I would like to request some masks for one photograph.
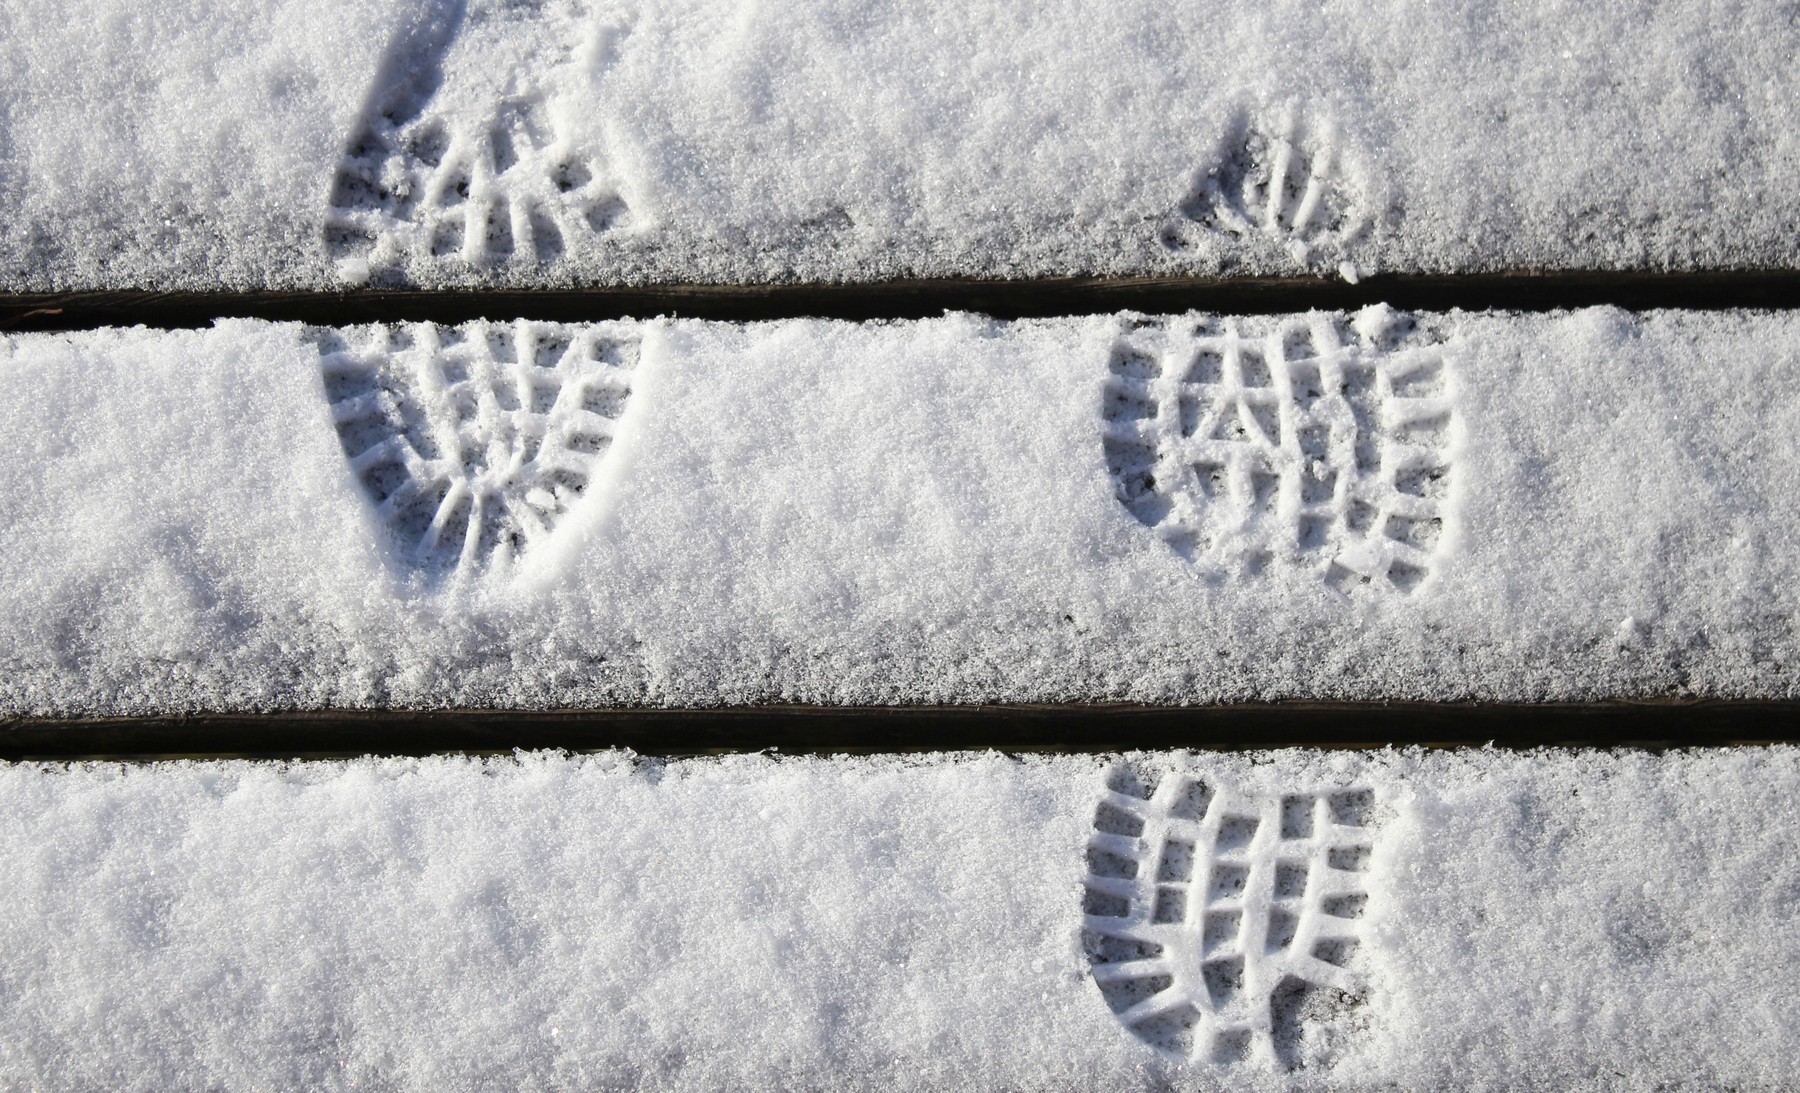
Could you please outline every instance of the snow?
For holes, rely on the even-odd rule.
[[[772,700],[836,703],[1245,699],[1576,700],[1689,694],[1785,699],[1795,693],[1800,335],[1792,315],[1737,312],[1405,315],[1377,307],[1355,314],[1253,318],[1123,315],[1006,323],[965,315],[902,323],[648,321],[564,327],[547,324],[318,330],[234,320],[204,331],[119,330],[10,337],[0,344],[0,428],[13,454],[0,472],[0,704],[8,714],[84,715],[341,707],[690,705]]]
[[[963,314],[901,323],[491,322],[326,329],[257,322],[0,338],[0,718],[366,709],[1133,701],[1794,699],[1800,650],[1800,323],[1790,312],[1399,313],[1099,315],[1009,323]],[[1800,750],[1778,746],[1685,753],[1438,751],[646,758],[620,752],[316,763],[0,764],[0,1086],[44,1089],[1781,1088],[1797,1052]],[[643,0],[9,0],[0,25],[0,291],[389,288],[1034,277],[1792,268],[1800,221],[1799,18],[1792,4],[1408,1],[1347,7],[1278,0],[962,2]]]
[[[1788,268],[1800,213],[1800,131],[1792,123],[1800,20],[1779,4],[1493,4],[1407,0],[1371,8],[1213,0],[1172,11],[1147,0],[1067,0],[1030,6],[828,0],[751,7],[718,1],[286,0],[143,6],[121,0],[18,0],[0,15],[0,283],[11,290],[877,279],[894,276],[1311,272],[1357,278],[1370,272],[1540,268]]]
[[[1092,825],[1107,794],[1100,757],[733,758],[661,762],[618,753],[281,764],[236,762],[0,767],[0,984],[0,1083],[31,1088],[1052,1088],[1778,1088],[1794,1055],[1800,850],[1785,816],[1800,785],[1800,752],[1781,748],[1661,754],[1454,752],[1151,754],[1112,768],[1111,785],[1131,789],[1130,770],[1177,785],[1198,778],[1220,803],[1319,801],[1317,837],[1351,832],[1370,852],[1307,873],[1304,884],[1355,882],[1368,898],[1331,916],[1334,933],[1359,940],[1341,971],[1353,992],[1281,1011],[1287,1055],[1188,1059],[1144,1041],[1110,1012],[1082,940]],[[1272,821],[1241,847],[1200,848],[1194,869],[1248,862],[1250,888],[1207,906],[1276,909],[1316,897],[1259,894],[1260,873],[1298,844]],[[1177,957],[1196,937],[1169,933]],[[1201,1036],[1229,1022],[1206,1013]]]

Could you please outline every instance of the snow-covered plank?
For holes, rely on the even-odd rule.
[[[1800,1044],[1800,930],[1792,913],[1800,872],[1791,804],[1800,787],[1800,752],[1779,748],[1665,754],[1349,753],[1156,754],[1110,770],[1088,756],[636,761],[627,754],[295,764],[0,767],[0,1085],[41,1089],[301,1088],[506,1089],[1782,1088]],[[1106,857],[1089,850],[1108,779],[1151,825]],[[1088,891],[1095,876],[1135,872],[1140,890],[1158,889],[1156,922],[1134,925]]]
[[[1793,268],[1800,221],[1800,128],[1794,124],[1800,23],[1786,3],[1616,5],[1392,3],[1341,7],[1237,0],[1171,6],[1146,0],[1063,0],[1048,4],[801,2],[749,7],[723,0],[465,0],[190,0],[146,13],[132,0],[90,0],[79,7],[21,0],[0,13],[0,287],[12,290],[638,282],[840,281],[925,276],[1423,271],[1523,268]]]
[[[641,322],[566,326],[523,323],[318,330],[240,321],[197,332],[116,331],[13,337],[0,344],[0,429],[14,454],[0,472],[0,698],[6,713],[83,715],[415,705],[554,707],[771,701],[874,704],[1099,699],[1212,702],[1249,699],[1584,700],[1687,694],[1792,699],[1800,650],[1800,319],[1780,314],[1405,315],[1378,309],[1272,318],[1110,316],[1004,324],[967,316],[898,324]]]

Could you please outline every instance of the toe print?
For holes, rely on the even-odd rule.
[[[569,123],[578,114],[565,91],[585,78],[572,54],[593,16],[582,5],[565,0],[536,6],[472,4],[468,13],[439,22],[396,47],[364,119],[343,157],[330,196],[326,232],[327,250],[350,280],[377,278],[383,270],[419,274],[533,269],[557,263],[573,248],[586,246],[629,227],[631,213],[591,139]],[[519,57],[520,44],[542,48]]]
[[[1363,206],[1344,171],[1337,133],[1328,125],[1303,126],[1292,112],[1266,125],[1245,125],[1223,161],[1206,170],[1163,235],[1164,244],[1177,251],[1191,248],[1210,231],[1263,239],[1282,247],[1294,261],[1310,265],[1337,262],[1365,225]]]

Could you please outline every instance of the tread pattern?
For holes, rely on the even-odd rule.
[[[583,240],[596,240],[629,227],[630,211],[600,156],[564,124],[575,108],[557,90],[581,77],[572,53],[588,14],[576,4],[478,6],[425,41],[404,41],[389,63],[390,72],[345,151],[331,190],[326,229],[327,251],[350,280],[365,280],[383,268],[450,268],[473,270],[552,264]],[[515,57],[520,42],[549,42],[550,52]],[[454,54],[462,82],[444,76],[441,63]],[[535,22],[536,35],[518,30],[523,21]]]
[[[1142,1041],[1175,1056],[1227,1063],[1247,1061],[1285,1068],[1328,1065],[1333,1036],[1367,996],[1357,957],[1376,817],[1375,794],[1365,787],[1346,787],[1267,798],[1241,793],[1213,780],[1177,773],[1154,780],[1125,766],[1114,770],[1096,811],[1088,846],[1083,905],[1083,944],[1098,991],[1120,1022]]]
[[[628,402],[640,347],[635,330],[624,324],[570,327],[521,321],[508,324],[477,322],[458,327],[415,324],[314,332],[330,411],[347,459],[407,562],[433,577],[506,566],[548,538],[585,493],[614,438]]]
[[[1455,402],[1449,361],[1441,341],[1412,318],[1378,306],[1359,313],[1352,323],[1323,313],[1281,320],[1234,319],[1138,323],[1114,344],[1103,399],[1105,457],[1120,503],[1185,557],[1211,572],[1260,574],[1275,566],[1310,571],[1344,593],[1368,586],[1411,592],[1430,575],[1444,537],[1449,498]]]
[[[1296,261],[1307,264],[1317,259],[1337,260],[1366,226],[1367,218],[1342,171],[1336,130],[1328,124],[1303,125],[1293,110],[1265,125],[1241,123],[1225,160],[1205,173],[1181,208],[1179,218],[1164,230],[1163,243],[1174,251],[1191,248],[1207,233],[1225,232],[1243,237],[1261,237],[1283,247]]]

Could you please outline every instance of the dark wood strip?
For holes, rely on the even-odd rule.
[[[508,753],[515,749],[628,747],[647,755],[763,751],[822,753],[970,750],[1103,752],[1150,748],[1253,749],[1284,747],[1378,748],[1393,745],[1539,747],[1583,746],[1660,748],[1800,741],[1800,701],[1667,700],[1581,704],[1290,703],[1197,707],[1142,706],[1125,704],[908,707],[833,707],[777,705],[700,709],[349,711],[263,714],[204,714],[148,718],[16,719],[0,722],[0,759],[144,759],[222,757],[299,758],[377,754]]]
[[[334,325],[403,320],[453,323],[476,319],[584,321],[662,315],[740,321],[814,317],[860,320],[926,318],[951,310],[982,313],[1003,319],[1105,313],[1126,309],[1154,313],[1196,310],[1243,314],[1264,314],[1323,309],[1351,309],[1382,301],[1409,310],[1488,309],[1535,311],[1602,305],[1633,309],[1800,308],[1800,269],[1720,272],[1584,271],[1372,276],[1355,284],[1323,278],[1066,278],[1008,281],[930,279],[849,284],[603,286],[556,290],[295,292],[88,292],[0,296],[0,331],[49,331],[135,325],[169,328],[199,327],[228,316]]]

